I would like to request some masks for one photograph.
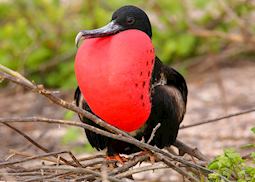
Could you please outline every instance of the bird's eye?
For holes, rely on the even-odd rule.
[[[128,17],[126,21],[128,25],[131,25],[135,23],[135,19],[132,17]]]

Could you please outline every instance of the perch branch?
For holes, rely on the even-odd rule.
[[[168,166],[161,164],[154,164],[152,165],[146,166],[133,169],[130,170],[119,174],[117,175],[116,176],[116,177],[121,178],[127,177],[132,175],[138,173],[151,170],[165,169],[169,167]]]
[[[143,161],[149,158],[149,155],[145,155],[143,156],[139,156],[135,158],[135,159],[128,162],[124,165],[115,169],[111,172],[110,171],[109,175],[114,175],[125,171],[134,166],[138,163]]]
[[[208,161],[208,158],[201,152],[196,148],[192,148],[184,143],[177,139],[174,144],[174,146],[175,146],[180,150],[183,152],[184,152],[192,156],[193,156],[202,161]]]

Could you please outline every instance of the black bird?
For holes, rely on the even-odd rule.
[[[162,148],[172,145],[175,141],[178,133],[180,123],[182,122],[186,109],[188,89],[185,80],[181,74],[174,69],[163,64],[157,56],[155,56],[155,61],[153,69],[149,79],[149,94],[151,105],[149,116],[144,125],[138,129],[129,133],[137,139],[148,141],[154,128],[160,123],[159,127],[155,133],[155,135],[150,144]],[[145,33],[151,40],[152,34],[151,25],[149,19],[144,11],[134,6],[123,6],[114,12],[111,20],[109,24],[101,28],[93,30],[86,30],[79,32],[76,38],[76,43],[77,45],[82,37],[86,39],[111,36],[127,30],[139,30]],[[133,145],[106,137],[85,129],[86,136],[91,145],[98,150],[107,149],[107,156],[113,156],[117,154],[130,154],[142,150]],[[99,115],[91,110],[90,104],[84,98],[79,87],[78,87],[74,96],[76,103],[76,105],[96,115]],[[80,116],[81,121],[90,125],[103,129],[92,121],[84,117]]]

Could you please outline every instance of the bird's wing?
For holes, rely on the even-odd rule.
[[[156,145],[161,148],[173,144],[176,139],[178,132],[180,123],[182,122],[186,110],[187,96],[188,90],[184,78],[174,69],[164,65],[161,62],[158,58],[156,58],[151,82],[152,84],[151,92],[152,100],[152,108],[150,116],[146,124],[146,128],[144,132],[145,138],[148,140],[150,136],[153,129],[160,123],[160,126],[157,130],[151,144]]]
[[[84,129],[88,140],[92,147],[96,148],[98,150],[102,150],[106,148],[109,138],[95,133],[89,130]],[[88,105],[81,92],[79,88],[80,87],[77,87],[74,97],[76,105],[81,108],[89,112],[93,113]],[[103,128],[96,124],[92,121],[91,120],[80,115],[79,116],[80,120],[85,123],[96,127],[104,130]]]

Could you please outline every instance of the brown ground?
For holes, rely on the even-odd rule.
[[[255,107],[255,62],[242,61],[229,65],[221,65],[219,69],[210,69],[210,71],[203,71],[202,73],[194,69],[190,71],[188,78],[189,95],[188,100],[187,114],[184,119],[183,124],[185,125],[244,110]],[[211,157],[221,153],[225,147],[231,147],[238,148],[241,146],[250,143],[255,143],[255,138],[249,130],[255,126],[255,112],[249,114],[224,120],[214,123],[187,129],[180,130],[179,139],[192,146],[197,147],[205,154]],[[51,104],[45,98],[29,92],[18,92],[14,94],[15,87],[11,86],[0,91],[0,117],[27,116],[43,116],[55,118],[63,118],[65,110]],[[61,144],[62,138],[66,131],[66,127],[54,125],[25,123],[27,124],[16,124],[14,125],[46,147],[51,151],[56,151],[65,149],[73,149],[74,146],[82,146],[84,139],[84,135],[81,135],[79,141],[65,145]],[[9,155],[8,151],[11,149],[33,153],[38,150],[33,147],[24,139],[13,131],[2,124],[0,127],[0,136],[1,140],[0,145],[0,160],[4,160]],[[64,93],[63,97],[71,102],[73,93]],[[156,176],[156,173],[148,174],[146,179],[151,179]],[[169,177],[162,175],[162,180],[169,180]]]

